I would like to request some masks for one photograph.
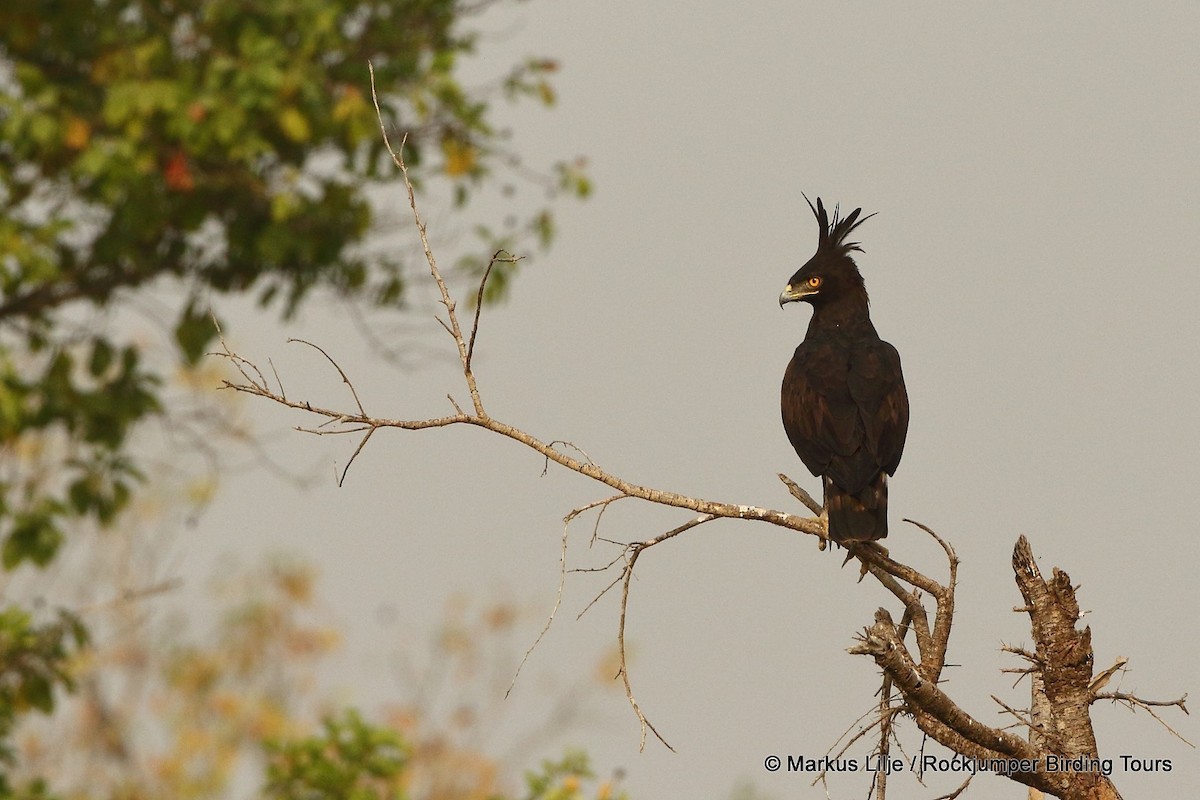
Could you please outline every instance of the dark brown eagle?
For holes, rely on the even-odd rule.
[[[868,295],[851,253],[862,249],[846,238],[869,217],[861,217],[861,207],[840,220],[836,206],[831,222],[819,197],[813,212],[820,225],[818,249],[813,257],[793,275],[779,299],[780,304],[803,300],[814,308],[805,338],[796,349],[782,381],[782,419],[787,435],[800,458],[813,475],[822,476],[829,537],[839,543],[874,541],[887,536],[887,477],[895,472],[903,451],[909,418],[909,405],[897,350],[878,335],[870,319]]]

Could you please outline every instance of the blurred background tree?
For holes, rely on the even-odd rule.
[[[479,192],[535,190],[539,199],[527,213],[475,226],[478,251],[548,245],[554,229],[550,206],[559,195],[585,196],[590,188],[578,161],[524,166],[505,147],[507,134],[489,124],[494,103],[525,98],[552,105],[553,60],[524,58],[486,85],[472,89],[462,83],[457,69],[479,39],[472,27],[493,3],[447,0],[188,0],[152,3],[135,0],[13,0],[0,5],[0,562],[0,590],[17,569],[46,568],[79,530],[115,525],[150,470],[133,440],[149,420],[184,414],[167,378],[195,368],[215,335],[211,308],[220,295],[249,295],[264,309],[287,317],[315,298],[337,297],[364,309],[405,309],[407,279],[424,261],[406,262],[403,248],[380,246],[374,188],[393,179],[370,96],[367,62],[374,64],[383,118],[390,130],[409,133],[405,155],[420,186],[443,180],[448,204],[462,210]],[[86,659],[87,628],[77,616],[16,600],[8,590],[0,614],[0,759],[11,759],[11,726],[27,710],[53,708],[56,687],[72,685],[71,664]],[[516,264],[493,269],[487,301],[504,293]],[[130,313],[154,320],[162,339],[150,343],[129,324]],[[202,450],[207,436],[192,432],[179,446]],[[460,267],[468,272],[487,260],[465,258]],[[0,773],[0,797],[16,791]]]
[[[96,632],[96,644],[72,662],[71,672],[80,690],[59,703],[54,715],[25,721],[16,738],[15,784],[30,786],[41,776],[53,776],[53,790],[64,800],[123,798],[179,798],[183,800],[216,800],[260,790],[264,797],[290,800],[404,798],[415,800],[502,800],[508,796],[540,800],[617,800],[623,796],[616,778],[601,779],[592,774],[586,756],[572,751],[525,774],[525,793],[515,794],[505,773],[514,765],[501,763],[477,747],[506,712],[498,703],[512,666],[508,656],[520,613],[506,601],[482,605],[460,599],[451,602],[431,645],[399,641],[406,664],[424,663],[416,672],[400,669],[396,698],[368,713],[343,708],[320,676],[338,650],[342,637],[318,599],[316,571],[295,557],[278,556],[256,566],[225,569],[206,594],[217,624],[206,630],[194,620],[147,602],[151,593],[86,607],[80,611]],[[585,694],[601,683],[612,690],[611,671],[604,668],[561,693],[561,707],[529,731],[533,737],[561,737],[579,722]],[[109,560],[93,578],[106,584],[114,577]],[[111,547],[111,536],[90,536],[92,549]]]

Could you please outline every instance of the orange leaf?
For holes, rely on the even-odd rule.
[[[91,130],[90,125],[83,119],[79,117],[71,117],[67,123],[64,132],[64,142],[67,147],[74,150],[80,150],[84,148],[90,140]]]
[[[445,157],[445,173],[451,177],[457,177],[471,173],[476,168],[478,152],[468,143],[453,138],[449,138],[442,141],[442,146]]]
[[[164,179],[168,187],[175,191],[188,192],[194,189],[195,182],[185,153],[177,150],[171,157],[164,170]]]

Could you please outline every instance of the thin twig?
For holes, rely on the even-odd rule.
[[[1037,654],[1026,649],[1018,646],[1003,644],[1000,651],[1017,655],[1035,665],[1041,664],[1041,659]]]
[[[879,704],[875,704],[850,724],[826,751],[825,756],[835,760],[839,759],[849,751],[851,747],[877,727],[882,726],[886,717],[889,725],[892,718],[904,710],[900,705],[883,710]],[[822,769],[810,784],[814,786],[818,783],[825,784],[827,769]],[[866,719],[874,714],[873,719],[866,725],[860,724]],[[860,726],[857,731],[854,731],[855,726]]]
[[[457,346],[464,373],[477,417],[486,418],[474,375],[470,368],[466,343],[457,317],[455,304],[450,295],[439,269],[427,237],[427,227],[418,210],[415,198],[415,191],[410,179],[406,164],[401,154],[407,139],[407,133],[402,140],[399,153],[391,146],[377,96],[373,66],[369,63],[372,99],[376,111],[385,145],[395,164],[400,170],[407,192],[411,211],[431,274],[437,285],[441,296],[441,301],[447,312],[449,324],[439,321],[453,337]]]
[[[613,588],[617,585],[622,582],[625,576],[625,570],[622,570],[618,575],[595,596],[592,599],[576,616],[577,621],[581,619],[587,612]],[[627,553],[623,553],[607,566],[603,568],[598,568],[594,570],[584,569],[576,570],[580,572],[597,571],[605,571],[617,561],[624,560]]]
[[[1037,731],[1036,727],[1030,719],[1017,710],[1005,703],[994,695],[990,695],[991,699],[1003,708],[1004,712],[1009,714],[1015,718],[1022,725],[1032,730]]]
[[[1186,693],[1176,700],[1163,701],[1146,700],[1125,692],[1100,692],[1095,695],[1095,700],[1105,699],[1116,702],[1121,702],[1142,707],[1164,707],[1177,706],[1186,714],[1190,714],[1185,704],[1188,695]]]
[[[268,357],[268,362],[275,377],[277,384],[279,387],[279,392],[282,397],[286,398],[286,393],[282,381],[272,360]]]
[[[161,581],[144,587],[125,589],[115,596],[107,599],[94,602],[78,608],[76,612],[80,614],[84,614],[105,608],[143,599],[160,594],[174,591],[183,585],[183,580],[176,578]]]
[[[627,697],[641,725],[639,750],[644,750],[648,729],[665,746],[673,752],[673,748],[649,721],[634,697],[629,675],[625,642],[625,635],[630,585],[637,560],[644,551],[660,543],[676,536],[690,529],[715,519],[715,515],[704,514],[686,523],[645,542],[635,544],[631,548],[629,560],[625,568],[620,608],[618,636],[619,664],[619,674],[622,678]]]
[[[605,500],[600,504],[600,508],[594,521],[592,533],[589,542],[589,548],[595,544],[599,537],[599,527],[605,513],[612,504],[617,501],[629,497],[623,494],[614,496]]]
[[[934,800],[955,800],[963,794],[973,780],[974,775],[970,775],[957,789],[950,793],[934,798]]]
[[[559,581],[557,586],[554,604],[543,627],[533,642],[526,651],[516,669],[509,685],[505,693],[506,698],[510,695],[523,668],[532,653],[540,643],[550,628],[561,605],[564,593],[567,570],[568,531],[570,519],[564,519],[564,524],[561,540]]]
[[[265,379],[256,365],[231,351],[224,337],[223,332],[214,312],[209,311],[223,351],[219,353],[211,352],[207,355],[214,355],[225,358],[231,362],[240,373],[248,384],[266,386]],[[257,382],[244,370],[247,366],[255,371],[258,378]]]
[[[341,488],[344,484],[345,479],[351,466],[362,451],[376,429],[372,427],[366,433],[352,454],[341,474],[337,482],[338,487]]]
[[[474,317],[469,339],[465,364],[465,370],[470,371],[477,333],[479,328],[480,318],[484,297],[486,283],[494,265],[499,261],[507,263],[516,263],[520,258],[502,249],[495,252],[489,262],[480,281],[477,294]],[[500,253],[505,253],[508,258],[501,258]]]
[[[321,347],[313,343],[306,340],[295,338],[288,338],[287,343],[298,343],[306,345],[320,352],[338,372],[343,381],[349,388],[360,414],[364,418],[368,416],[357,394],[355,387],[339,364]]]
[[[469,338],[465,366],[470,371],[476,338],[478,331],[486,283],[498,256],[501,251],[497,251],[489,261],[481,279],[479,285],[472,326]]]
[[[582,449],[573,443],[565,440],[553,440],[548,443],[549,448],[561,444],[570,447],[584,457],[586,463],[594,464],[590,456]],[[547,474],[549,463],[548,457],[545,461],[542,473],[543,478]]]
[[[1178,706],[1184,714],[1191,715],[1185,705],[1187,697],[1186,693],[1178,699],[1169,701],[1160,701],[1146,700],[1125,692],[1101,692],[1093,695],[1093,702],[1100,700],[1109,700],[1115,703],[1122,703],[1132,710],[1139,707],[1145,710],[1169,732],[1178,739],[1194,749],[1197,746],[1173,728],[1154,711],[1154,707],[1165,707]]]
[[[294,426],[294,430],[298,432],[307,433],[320,436],[351,434],[374,430],[372,426],[368,425],[352,428],[343,428],[332,430],[327,430],[323,429],[326,425],[337,424],[344,422],[344,420],[328,420],[318,428],[309,428],[301,426]]]

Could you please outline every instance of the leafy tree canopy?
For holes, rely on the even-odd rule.
[[[153,287],[167,304],[174,351],[184,365],[198,362],[215,334],[208,305],[219,294],[245,293],[280,314],[292,314],[317,291],[335,292],[367,305],[398,307],[404,302],[406,266],[400,257],[368,247],[374,218],[369,189],[394,177],[379,134],[366,65],[374,66],[382,118],[389,129],[410,134],[405,153],[417,179],[445,178],[459,206],[483,188],[503,184],[515,161],[490,121],[495,101],[530,96],[548,105],[555,98],[548,81],[554,62],[526,58],[485,88],[467,89],[455,69],[477,42],[470,23],[492,0],[178,0],[170,3],[129,0],[8,0],[0,5],[0,453],[0,562],[5,570],[52,562],[68,531],[81,525],[110,525],[127,505],[144,471],[129,444],[137,424],[167,410],[164,373],[114,317],[113,309]],[[46,707],[62,662],[84,637],[11,609],[0,616],[0,656],[25,648],[43,661],[36,677],[0,663],[13,688],[0,699],[0,728],[18,706]],[[526,233],[546,244],[553,230],[549,212],[541,209],[495,233],[484,230],[489,248]],[[588,184],[576,166],[562,162],[532,181],[553,193],[587,194]],[[501,288],[513,265],[501,264],[491,283]]]
[[[465,4],[452,0],[186,0],[170,3],[63,0],[49,13],[44,2],[14,0],[0,7],[0,441],[9,450],[27,434],[59,435],[64,446],[60,472],[36,485],[18,478],[0,484],[0,527],[4,567],[50,561],[71,519],[110,522],[128,499],[139,469],[124,451],[132,424],[162,409],[161,377],[146,365],[143,353],[107,327],[74,325],[81,309],[105,307],[139,287],[173,277],[185,290],[173,327],[179,355],[192,364],[204,354],[214,333],[207,302],[216,293],[252,293],[260,303],[290,314],[318,287],[376,304],[394,307],[403,300],[405,266],[397,256],[363,246],[374,219],[367,194],[373,182],[394,177],[380,138],[366,68],[374,64],[383,118],[390,129],[410,132],[406,155],[418,176],[446,176],[460,205],[512,161],[488,119],[493,99],[528,94],[552,102],[547,60],[527,59],[489,88],[471,93],[455,78],[455,63],[473,48],[477,36],[464,30],[464,19],[490,3]],[[587,182],[572,165],[560,164],[548,179],[555,190],[587,193]],[[523,224],[545,239],[552,229],[546,211]]]

